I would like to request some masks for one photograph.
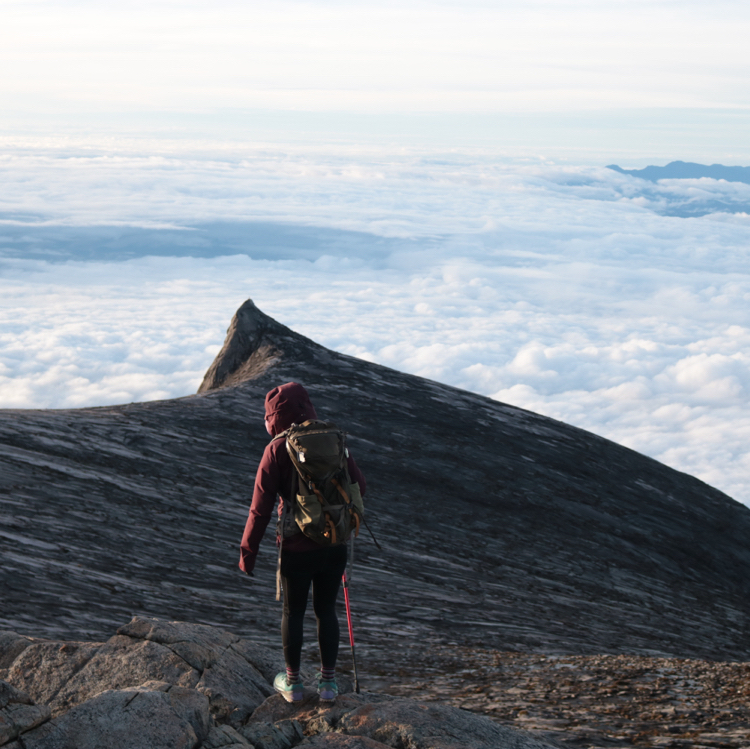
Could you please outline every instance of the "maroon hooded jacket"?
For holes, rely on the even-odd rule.
[[[289,499],[295,469],[287,452],[284,438],[269,443],[266,447],[256,475],[253,497],[241,544],[240,569],[249,574],[253,570],[261,541],[272,515],[277,495],[280,499],[278,514],[282,514],[284,501]],[[296,383],[287,383],[270,391],[265,398],[265,412],[268,431],[274,436],[281,433],[294,423],[300,424],[307,420],[318,418],[305,388]],[[320,548],[318,544],[301,533],[284,539],[284,549],[291,552],[304,551]],[[347,463],[352,481],[357,482],[363,495],[366,489],[364,476],[350,456]]]

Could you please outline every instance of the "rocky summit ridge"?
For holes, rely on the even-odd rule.
[[[715,489],[612,442],[529,411],[328,350],[267,316],[248,300],[233,318],[225,343],[196,395],[167,401],[73,410],[2,410],[0,423],[0,743],[14,749],[94,746],[107,731],[110,746],[262,747],[325,746],[414,749],[460,746],[537,747],[562,730],[568,746],[604,746],[744,746],[750,739],[746,726],[747,663],[709,663],[705,660],[747,661],[750,648],[750,510]],[[280,667],[273,528],[269,528],[252,581],[237,570],[238,550],[258,461],[268,439],[263,426],[263,399],[269,388],[293,379],[306,385],[320,414],[347,429],[350,448],[368,477],[367,513],[383,549],[360,536],[351,588],[362,682],[380,693],[344,694],[331,713],[312,702],[296,714],[269,690],[272,674]],[[448,702],[542,734],[497,733]],[[418,694],[429,706],[395,699]],[[722,695],[722,683],[732,683],[732,696]]]
[[[367,511],[383,551],[362,535],[356,545],[353,590],[362,654],[383,671],[445,643],[510,650],[567,654],[613,653],[746,660],[750,648],[750,510],[710,486],[615,443],[557,421],[471,393],[331,351],[278,323],[248,301],[235,314],[225,343],[197,395],[166,401],[72,410],[0,410],[1,626],[32,636],[77,639],[102,637],[134,614],[223,626],[265,645],[276,644],[279,612],[273,600],[275,553],[271,526],[252,582],[237,570],[238,545],[250,499],[255,469],[268,438],[263,425],[263,399],[269,388],[293,379],[306,385],[321,416],[338,422],[349,434],[349,445],[368,478]]]

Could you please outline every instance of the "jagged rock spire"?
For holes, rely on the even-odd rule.
[[[240,307],[232,318],[223,347],[207,371],[197,393],[203,393],[257,378],[283,356],[283,340],[290,338],[304,338],[258,309],[252,300],[248,299]]]

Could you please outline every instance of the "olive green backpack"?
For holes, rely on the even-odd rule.
[[[299,425],[295,424],[273,439],[286,439],[286,449],[295,468],[290,495],[292,499],[291,503],[286,502],[277,526],[279,538],[279,560],[277,581],[280,577],[281,551],[284,539],[300,532],[317,543],[326,546],[343,544],[357,536],[364,519],[364,508],[359,484],[351,480],[348,469],[348,452],[344,434],[334,423],[317,420],[309,420]],[[277,583],[277,600],[280,596],[280,587]]]

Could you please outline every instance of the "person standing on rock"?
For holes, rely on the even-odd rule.
[[[280,556],[280,579],[283,592],[282,639],[286,669],[275,677],[274,687],[289,703],[303,699],[304,689],[300,676],[301,653],[303,641],[303,621],[311,586],[315,614],[321,663],[317,686],[320,700],[334,702],[338,692],[335,675],[340,633],[335,606],[347,561],[347,544],[342,542],[324,546],[299,531],[289,536],[285,533]],[[278,514],[280,519],[285,518],[284,507],[289,508],[296,479],[296,470],[286,446],[286,439],[277,437],[294,425],[318,418],[305,387],[292,382],[275,388],[267,393],[265,401],[265,424],[268,432],[274,439],[266,447],[256,475],[252,502],[241,544],[240,569],[248,575],[252,575],[261,540],[272,515],[277,495],[280,499]],[[361,494],[365,494],[365,478],[347,450],[346,461],[351,481],[357,483]],[[277,545],[283,541],[277,528]]]

